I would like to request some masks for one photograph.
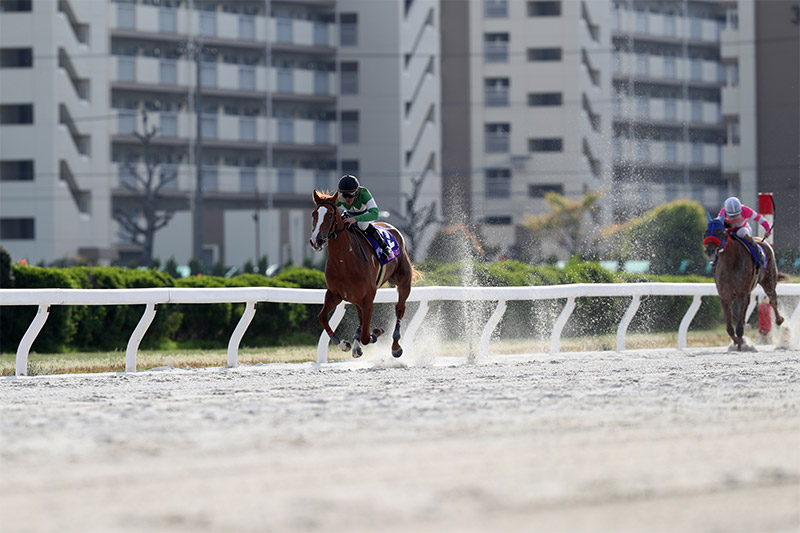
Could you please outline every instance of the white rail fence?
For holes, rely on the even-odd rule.
[[[229,340],[227,350],[227,366],[238,366],[238,351],[241,340],[256,313],[256,304],[260,302],[310,304],[323,304],[325,289],[298,289],[263,287],[243,287],[239,288],[159,288],[135,289],[0,289],[0,306],[38,306],[37,313],[17,348],[15,372],[17,376],[26,375],[29,350],[47,319],[52,305],[145,305],[145,311],[127,343],[125,371],[136,371],[139,344],[153,320],[159,304],[245,303],[245,310]],[[692,301],[679,326],[677,349],[686,349],[688,329],[705,296],[717,296],[715,285],[710,283],[636,283],[632,284],[582,284],[518,287],[419,287],[412,289],[408,301],[420,303],[403,336],[403,344],[411,345],[427,314],[430,301],[494,301],[498,304],[481,331],[479,355],[486,358],[492,333],[503,317],[508,301],[527,301],[565,299],[565,304],[553,327],[550,340],[551,353],[559,353],[562,332],[575,307],[577,298],[615,297],[630,297],[631,301],[617,328],[617,351],[624,351],[627,330],[644,296],[693,296]],[[397,290],[387,288],[378,290],[375,303],[397,303]],[[323,330],[318,343],[317,363],[327,362],[329,339]],[[800,296],[800,284],[779,284],[777,293],[782,296]],[[345,304],[341,303],[329,321],[333,330],[338,326],[345,312]],[[800,326],[800,302],[787,320],[790,326]],[[748,318],[756,304],[756,297],[764,295],[762,288],[757,286],[747,311]]]

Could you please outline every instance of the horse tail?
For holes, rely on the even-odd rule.
[[[415,268],[413,264],[411,264],[411,278],[412,284],[418,283],[423,281],[424,277],[422,273]]]
[[[779,271],[778,270],[777,278],[777,282],[791,282],[792,280],[788,275]]]

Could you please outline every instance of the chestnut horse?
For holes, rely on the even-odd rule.
[[[775,313],[777,326],[785,321],[778,311],[776,285],[780,277],[773,249],[767,242],[757,239],[761,244],[767,257],[767,268],[757,270],[748,247],[737,238],[732,237],[720,218],[713,219],[707,214],[708,225],[704,235],[704,253],[709,260],[714,260],[714,278],[726,321],[727,332],[738,349],[742,349],[745,316],[751,293],[758,282],[763,288]],[[736,306],[735,314],[731,311],[734,302]]]
[[[347,231],[341,211],[337,207],[338,193],[331,195],[314,190],[313,197],[316,206],[312,214],[312,231],[310,243],[314,251],[321,251],[324,245],[328,244],[328,256],[325,268],[327,289],[323,307],[319,315],[319,321],[333,342],[344,351],[350,350],[351,345],[346,341],[340,341],[330,327],[329,316],[342,300],[352,303],[357,309],[360,324],[353,338],[352,357],[359,357],[363,354],[361,346],[375,341],[384,331],[380,328],[370,329],[374,300],[378,287],[388,280],[397,287],[398,301],[395,307],[396,323],[393,334],[392,355],[399,358],[403,352],[399,343],[401,321],[405,313],[406,301],[410,293],[412,278],[418,274],[412,265],[400,232],[388,223],[376,222],[376,226],[391,232],[400,248],[400,255],[383,266],[363,232],[357,230],[355,226]]]

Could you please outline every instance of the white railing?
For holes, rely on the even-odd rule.
[[[323,304],[325,289],[300,289],[261,287],[235,288],[68,289],[0,289],[0,306],[38,306],[38,311],[21,341],[16,354],[16,376],[26,375],[29,350],[47,319],[52,305],[146,305],[145,311],[129,340],[126,350],[126,372],[135,371],[139,344],[155,316],[158,304],[246,303],[245,311],[230,338],[227,349],[227,366],[238,366],[238,350],[240,342],[255,313],[257,302],[312,304]],[[551,335],[551,353],[559,352],[562,331],[575,307],[575,298],[592,297],[631,297],[631,302],[617,329],[617,351],[624,351],[627,329],[638,309],[643,296],[692,296],[693,300],[679,326],[677,349],[686,349],[688,329],[705,296],[717,296],[716,286],[711,283],[636,283],[632,284],[582,284],[518,287],[415,287],[407,301],[420,303],[404,335],[404,343],[410,345],[427,315],[429,301],[497,301],[497,306],[480,333],[480,357],[486,357],[492,333],[502,318],[508,301],[567,300],[553,327]],[[397,303],[396,289],[379,289],[374,303]],[[317,363],[326,363],[329,339],[323,331],[318,342]],[[782,296],[800,296],[800,284],[778,284],[778,294]],[[331,329],[336,329],[344,314],[345,307],[344,302],[338,306],[330,320]],[[800,302],[788,320],[788,324],[800,326]],[[747,311],[748,318],[756,303],[756,296],[764,296],[762,288],[757,286]]]

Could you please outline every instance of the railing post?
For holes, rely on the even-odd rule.
[[[428,312],[428,300],[420,300],[419,306],[412,319],[406,331],[404,343],[405,344],[410,347],[413,343],[417,332]]]
[[[625,339],[628,327],[639,307],[641,300],[641,295],[634,295],[630,304],[618,327],[617,334],[617,351],[620,352],[625,350]]]
[[[137,353],[139,345],[142,339],[153,320],[156,314],[157,304],[153,303],[147,303],[145,311],[138,324],[131,336],[128,342],[126,350],[126,359],[125,372],[135,372],[137,369]]]
[[[25,333],[21,341],[16,354],[15,373],[16,376],[22,376],[27,375],[27,368],[29,352],[32,345],[41,330],[49,315],[50,309],[50,304],[40,304],[37,309],[37,313]]]
[[[326,331],[322,330],[318,343],[317,364],[327,363],[327,358],[328,346],[330,342],[330,338]],[[329,321],[331,330],[335,331],[342,319],[345,313],[345,302],[343,301],[335,309]]]
[[[483,330],[480,341],[480,356],[484,358],[488,357],[488,350],[491,337],[494,330],[503,316],[507,307],[507,304],[505,300],[499,300],[496,308]]]
[[[691,304],[680,323],[678,335],[678,344],[677,348],[680,350],[684,350],[687,346],[688,328],[700,307],[702,302],[702,295],[695,295]]]
[[[256,312],[257,302],[251,301],[245,303],[245,308],[243,314],[234,331],[229,341],[227,351],[227,367],[232,368],[238,366],[238,350],[243,336],[250,324]]]
[[[551,355],[560,352],[560,341],[562,332],[576,305],[575,297],[568,297],[564,307],[554,325],[551,335]]]

